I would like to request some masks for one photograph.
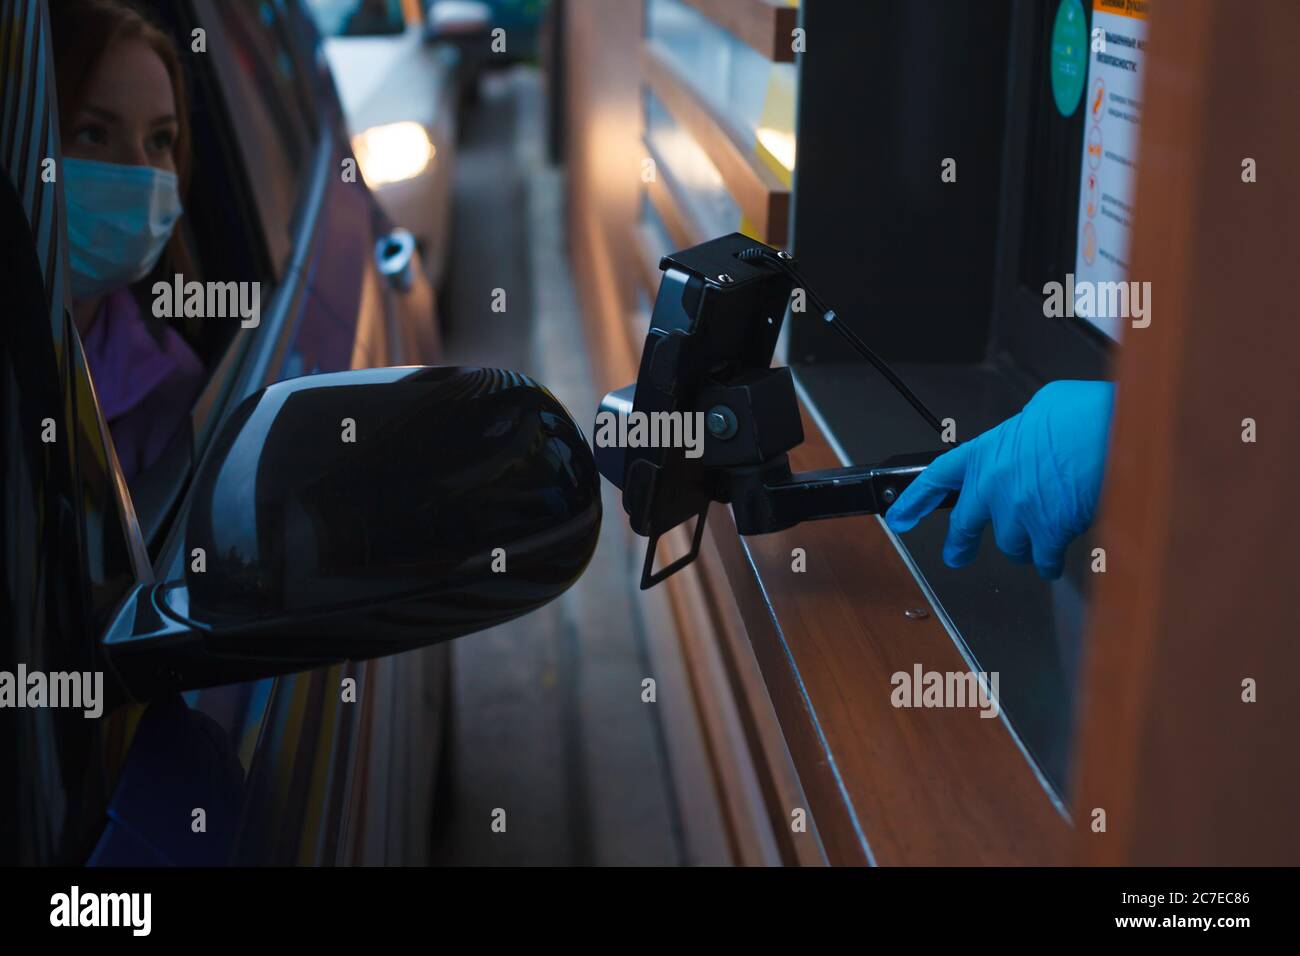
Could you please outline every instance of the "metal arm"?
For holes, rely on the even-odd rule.
[[[881,465],[853,466],[792,474],[785,468],[787,477],[746,473],[732,474],[732,504],[738,532],[743,535],[767,533],[782,530],[806,521],[863,515],[884,514],[906,487],[920,474],[935,454],[909,457],[909,463],[901,463],[896,459]],[[950,507],[956,500],[955,492],[946,498],[943,507]]]

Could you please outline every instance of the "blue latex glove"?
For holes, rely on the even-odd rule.
[[[951,514],[942,559],[953,568],[971,563],[978,550],[984,526],[991,521],[997,546],[1018,564],[1032,560],[1042,578],[1060,577],[1067,545],[1090,526],[1099,499],[1114,401],[1114,383],[1091,381],[1057,381],[1042,387],[1019,414],[935,459],[886,512],[886,523],[896,534],[908,531],[940,504],[949,491],[961,490]]]

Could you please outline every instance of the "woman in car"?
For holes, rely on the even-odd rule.
[[[151,290],[155,281],[193,273],[183,238],[178,231],[190,162],[189,122],[183,72],[175,43],[163,30],[125,0],[65,0],[50,5],[63,153],[60,169],[66,200],[74,317],[98,397],[126,478],[131,481],[159,458],[182,427],[203,382],[203,366],[177,329],[153,315]]]

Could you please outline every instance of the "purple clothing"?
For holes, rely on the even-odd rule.
[[[175,330],[167,326],[161,346],[147,327],[129,290],[125,288],[107,294],[82,344],[92,378],[125,477],[129,481],[156,462],[188,415],[203,385],[204,369],[196,355]]]

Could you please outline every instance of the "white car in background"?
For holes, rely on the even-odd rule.
[[[458,74],[462,56],[454,44],[437,41],[427,27],[420,0],[304,0],[324,39],[324,47],[348,124],[354,154],[365,181],[393,223],[414,234],[430,281],[437,289],[444,272],[450,240],[451,206],[461,79]],[[475,11],[467,10],[468,28],[475,29]],[[489,11],[480,11],[485,27]]]

